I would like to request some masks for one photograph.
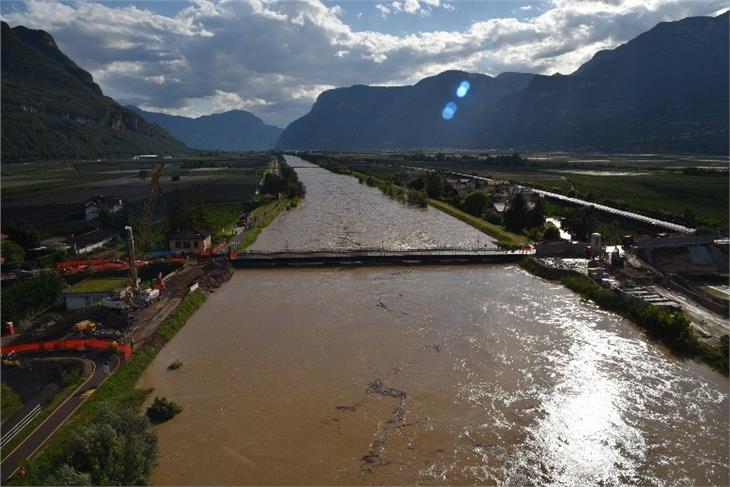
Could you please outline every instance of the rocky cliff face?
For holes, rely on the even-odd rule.
[[[14,28],[2,22],[2,143],[3,161],[8,162],[48,159],[126,157],[142,152],[179,153],[187,150],[184,144],[174,139],[163,129],[146,121],[137,114],[123,107],[104,95],[89,73],[78,66],[61,51],[48,33],[19,26]]]

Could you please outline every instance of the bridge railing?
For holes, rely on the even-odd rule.
[[[506,250],[497,248],[471,249],[455,247],[445,248],[407,249],[384,249],[380,248],[336,249],[288,250],[263,251],[247,250],[237,253],[238,257],[250,259],[292,258],[329,257],[411,257],[417,258],[427,256],[477,256],[500,255],[530,255],[534,253],[533,248],[526,248],[515,250]]]

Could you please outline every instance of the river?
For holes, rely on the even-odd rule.
[[[601,310],[562,287],[531,276],[516,266],[474,266],[238,270],[230,282],[213,294],[149,367],[139,384],[182,404],[185,410],[173,420],[158,426],[162,456],[152,481],[160,485],[273,484],[496,484],[617,485],[621,484],[728,485],[728,380],[706,366],[674,357],[624,319]],[[289,157],[307,188],[306,200],[265,229],[255,248],[351,248],[384,245],[399,248],[484,245],[487,241],[470,227],[435,210],[414,209],[386,199],[379,191]],[[178,358],[184,365],[170,372],[167,366]]]

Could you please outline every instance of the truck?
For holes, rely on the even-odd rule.
[[[97,324],[89,320],[83,320],[73,325],[73,331],[79,333],[85,333],[89,334],[95,332]]]
[[[161,293],[160,289],[152,288],[142,290],[135,298],[136,305],[142,306],[146,306],[156,301],[160,298]]]

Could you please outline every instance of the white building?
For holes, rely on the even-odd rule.
[[[111,213],[115,213],[119,211],[123,208],[124,204],[120,198],[112,197],[106,197],[102,195],[97,195],[87,200],[84,204],[85,208],[85,217],[86,221],[90,221],[98,219],[103,207],[107,207]]]

